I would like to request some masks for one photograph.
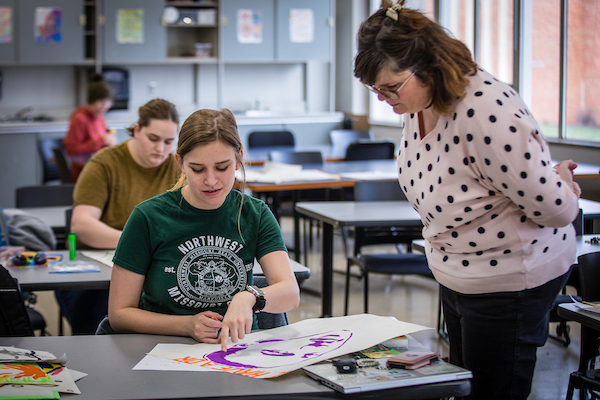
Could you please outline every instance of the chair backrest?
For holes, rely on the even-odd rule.
[[[42,185],[22,187],[16,189],[16,208],[40,207],[61,206],[68,206],[73,204],[73,196],[74,184],[51,185]]]
[[[359,181],[355,183],[354,190],[354,197],[355,201],[384,201],[407,200],[397,180],[368,180],[366,181]]]
[[[358,141],[350,144],[346,150],[345,161],[364,160],[387,159],[393,159],[395,152],[395,143],[388,141]]]
[[[255,131],[248,134],[248,148],[259,147],[287,146],[295,146],[295,139],[293,134],[289,131]]]
[[[337,157],[344,158],[346,153],[346,150],[351,143],[358,141],[369,141],[374,140],[374,134],[370,131],[360,131],[349,129],[337,129],[335,130],[331,130],[329,134],[332,147],[332,154]]]
[[[4,266],[0,265],[0,336],[34,336],[33,329],[21,293],[17,280],[12,277],[9,272]]]
[[[307,164],[321,164],[324,162],[323,157],[321,152],[317,151],[282,151],[274,150],[269,153],[269,160],[280,163],[287,164],[298,164],[302,165]]]
[[[73,179],[71,171],[71,165],[70,160],[63,148],[55,148],[53,149],[55,160],[58,170],[61,183],[73,183]]]
[[[52,181],[59,180],[60,177],[59,172],[59,168],[56,162],[55,156],[53,150],[56,148],[63,149],[62,139],[50,138],[40,139],[38,142],[38,149],[42,160],[43,172],[43,183]]]
[[[422,229],[419,225],[414,227],[406,226],[393,227],[385,226],[380,227],[355,227],[354,255],[359,254],[362,247],[364,246],[384,244],[409,244],[414,240],[422,238]],[[355,201],[386,201],[407,200],[397,180],[371,180],[356,182],[354,188],[354,195]]]
[[[600,301],[600,252],[595,252],[578,256],[578,266],[580,285],[579,289],[580,293],[578,293],[583,300],[593,302]]]

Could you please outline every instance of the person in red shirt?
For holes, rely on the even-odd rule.
[[[75,182],[85,163],[90,159],[92,155],[105,146],[111,146],[116,144],[116,135],[107,130],[104,115],[112,105],[111,93],[110,88],[100,74],[93,74],[87,88],[87,104],[79,107],[75,110],[71,116],[69,129],[63,143],[66,151],[69,156],[71,161],[73,182]]]

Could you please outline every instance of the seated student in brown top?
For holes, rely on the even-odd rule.
[[[139,119],[130,130],[132,138],[117,145],[100,150],[87,163],[78,179],[75,187],[71,231],[76,234],[78,248],[114,249],[117,245],[124,225],[133,209],[136,205],[172,187],[179,178],[179,168],[172,152],[179,126],[178,112],[173,104],[163,99],[154,99],[139,108]],[[56,291],[56,297],[62,312],[71,325],[73,334],[94,334],[98,324],[107,314],[108,290],[87,290],[83,291]]]

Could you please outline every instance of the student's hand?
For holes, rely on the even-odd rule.
[[[206,311],[195,315],[190,320],[190,324],[188,328],[191,336],[199,342],[216,344],[219,343],[218,332],[222,327],[223,316],[217,313],[209,311]]]
[[[253,313],[252,308],[256,300],[254,295],[246,291],[243,291],[236,294],[233,298],[223,319],[223,323],[219,337],[222,350],[224,353],[227,349],[228,338],[231,337],[231,341],[235,343],[239,340],[244,338],[246,334],[251,332],[253,320]]]
[[[573,172],[577,167],[577,163],[571,160],[564,160],[553,167],[558,173],[561,179],[571,186],[575,194],[579,197],[581,196],[581,190],[578,184],[573,181]]]
[[[109,131],[105,133],[103,137],[104,143],[107,147],[115,145],[117,142],[117,138],[115,133],[111,131]]]

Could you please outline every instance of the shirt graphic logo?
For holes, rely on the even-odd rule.
[[[215,303],[222,303],[230,300],[237,291],[245,290],[247,283],[246,270],[242,259],[228,248],[209,246],[203,246],[187,252],[179,264],[177,270],[177,281],[181,292],[190,298],[200,302]]]

